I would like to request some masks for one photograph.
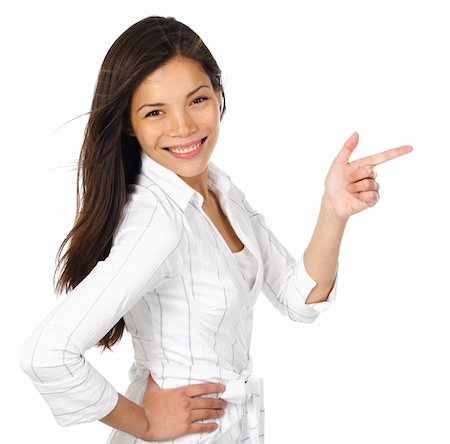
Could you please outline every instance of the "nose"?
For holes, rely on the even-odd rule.
[[[199,129],[195,121],[188,111],[183,110],[173,115],[170,126],[170,132],[172,137],[176,137],[176,136],[184,138],[194,133]]]

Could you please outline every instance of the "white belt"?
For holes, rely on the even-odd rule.
[[[263,379],[252,375],[253,374],[248,374],[245,379],[239,379],[231,380],[225,383],[227,389],[220,396],[222,399],[239,404],[245,404],[247,415],[248,428],[251,433],[250,437],[257,439],[259,431],[262,427],[261,421],[263,421],[264,416],[260,416],[263,409]]]

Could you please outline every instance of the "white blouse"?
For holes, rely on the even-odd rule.
[[[20,364],[47,403],[58,424],[64,426],[99,420],[112,411],[118,400],[118,391],[84,358],[85,351],[92,347],[123,317],[132,339],[135,358],[129,371],[130,384],[124,396],[140,404],[142,400],[149,371],[161,389],[205,382],[222,382],[227,388],[225,392],[201,396],[220,397],[228,401],[224,417],[203,420],[219,422],[219,428],[203,437],[202,442],[218,443],[233,442],[263,443],[264,429],[263,379],[253,375],[250,351],[254,303],[261,291],[277,310],[294,321],[310,324],[335,301],[338,275],[326,302],[305,305],[305,300],[316,283],[306,272],[303,261],[294,258],[266,225],[264,216],[252,208],[242,192],[220,168],[208,161],[208,186],[216,195],[224,213],[245,247],[241,252],[233,253],[215,226],[202,209],[203,196],[184,182],[177,174],[158,163],[141,151],[142,168],[135,183],[128,186],[129,196],[108,257],[98,263],[79,285],[62,298],[30,335],[21,352]],[[108,443],[117,444],[145,442],[112,428]],[[204,434],[196,433],[168,441],[168,443],[197,442]]]

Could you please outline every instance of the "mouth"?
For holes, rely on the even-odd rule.
[[[162,148],[173,156],[179,158],[190,158],[196,156],[203,148],[205,144],[207,137],[202,138],[202,139],[187,146],[182,146],[166,147]]]

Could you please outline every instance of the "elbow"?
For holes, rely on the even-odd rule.
[[[23,372],[27,375],[32,379],[41,382],[38,374],[35,369],[35,362],[42,362],[42,355],[44,355],[42,348],[44,344],[40,340],[40,333],[36,330],[30,335],[29,335],[25,342],[22,346],[19,357],[19,366]],[[45,363],[40,365],[45,367]]]
[[[72,376],[78,366],[82,363],[82,356],[76,348],[69,349],[70,342],[67,335],[55,328],[47,327],[42,330],[34,333],[30,335],[22,347],[19,358],[19,366],[23,372],[29,376],[35,383],[46,384],[56,384],[62,379],[67,378],[68,373]]]
[[[33,355],[32,351],[31,342],[29,338],[24,345],[22,347],[19,357],[19,366],[22,371],[29,376],[32,377],[33,373]]]
[[[319,315],[316,311],[309,307],[306,309],[302,309],[298,311],[293,310],[288,308],[286,313],[289,318],[294,322],[307,323],[312,323],[317,319]]]

